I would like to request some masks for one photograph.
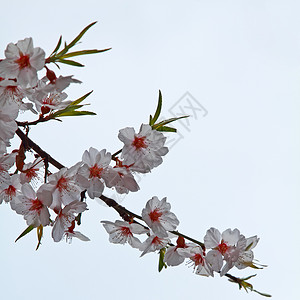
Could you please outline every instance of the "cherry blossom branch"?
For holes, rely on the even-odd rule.
[[[46,152],[43,150],[19,129],[16,132],[17,134],[26,145],[31,148],[49,163],[50,163],[56,167],[56,168],[61,169],[65,167],[65,166],[60,163],[53,158]],[[114,200],[110,198],[103,195],[102,196],[101,194],[100,199],[104,202],[110,207],[117,211],[121,218],[126,221],[131,222],[133,221],[133,217],[134,218],[144,221],[142,217],[128,210],[124,207],[120,205]],[[192,238],[177,231],[170,231],[171,233],[175,235],[184,237],[184,238],[201,246],[204,251],[206,249],[205,248],[204,244]],[[115,155],[119,154],[116,151]]]
[[[34,121],[30,122],[27,121],[25,122],[16,121],[17,125],[22,127],[26,127],[32,125],[37,125],[39,123],[45,122],[55,118],[49,118],[50,116],[45,117],[42,115],[40,115],[38,119]]]
[[[23,142],[24,144],[25,145],[33,150],[38,154],[39,154],[41,158],[45,159],[48,163],[50,163],[58,169],[61,169],[65,167],[46,152],[43,150],[26,135],[18,128],[16,131],[16,133]]]

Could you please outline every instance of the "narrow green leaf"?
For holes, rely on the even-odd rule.
[[[81,39],[88,29],[98,22],[93,22],[84,28],[78,35],[70,44],[67,44],[65,41],[65,45],[64,49],[57,54],[57,57],[61,57],[63,55],[68,52],[68,50],[75,46],[77,42]]]
[[[181,119],[189,117],[190,116],[180,116],[182,117],[177,117],[168,119],[160,122],[156,124],[152,125],[152,128],[158,130],[158,128],[159,128],[167,124],[178,120]]]
[[[25,236],[27,234],[35,228],[31,225],[29,225],[20,235],[15,241],[16,242],[21,238]]]
[[[158,271],[161,272],[163,268],[167,268],[167,266],[164,262],[164,257],[166,250],[166,248],[162,248],[161,250],[160,248],[159,255],[159,260]]]
[[[177,131],[177,129],[172,127],[167,126],[163,126],[161,127],[160,127],[156,129],[157,131],[166,132],[172,132],[176,133]]]
[[[59,57],[62,58],[67,58],[77,56],[83,55],[94,54],[104,52],[109,50],[112,48],[106,48],[108,49],[96,50],[98,49],[85,50],[77,51],[68,53],[61,56]]]
[[[150,115],[149,120],[149,125],[153,124],[152,123],[152,115]]]
[[[57,45],[53,51],[50,56],[52,56],[52,54],[56,53],[60,47],[62,40],[62,36],[60,36],[59,40],[57,44]]]
[[[262,296],[267,297],[272,297],[272,295],[265,293],[263,293],[253,289],[253,291],[257,293]]]
[[[71,112],[84,106],[85,105],[74,105],[70,104],[70,105],[65,108],[66,109],[59,110],[52,114],[51,117],[52,118],[54,118],[60,116],[62,114],[66,113]]]
[[[159,96],[158,103],[154,116],[151,121],[150,124],[151,126],[154,125],[157,120],[158,119],[161,112],[162,104],[162,95],[160,89],[159,91]]]
[[[70,111],[72,112],[68,112],[59,114],[58,118],[59,117],[70,116],[76,116],[91,115],[96,115],[96,113],[88,111]]]
[[[70,104],[74,105],[78,105],[80,103],[90,95],[93,91],[93,90],[89,92],[76,100],[75,100]]]
[[[41,245],[41,241],[43,234],[43,225],[41,225],[37,227],[37,231],[38,243],[36,249],[37,251],[40,245]]]
[[[84,67],[85,66],[81,64],[72,60],[67,60],[59,58],[55,61],[62,63],[74,66],[80,67]]]
[[[96,21],[92,23],[85,27],[78,35],[68,46],[69,49],[76,45],[76,44],[83,36],[93,25],[97,23]]]

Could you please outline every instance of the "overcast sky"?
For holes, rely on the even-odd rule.
[[[201,241],[209,227],[217,227],[221,232],[228,228],[237,228],[247,237],[258,234],[260,241],[254,250],[255,258],[269,267],[263,270],[232,270],[232,274],[242,277],[257,274],[251,281],[257,290],[273,294],[274,299],[297,299],[299,278],[299,204],[300,162],[299,158],[300,66],[300,3],[296,1],[243,1],[214,0],[160,1],[33,1],[27,2],[16,0],[13,4],[6,1],[1,4],[0,58],[4,57],[5,45],[32,36],[35,45],[45,49],[47,56],[52,52],[61,34],[68,42],[92,21],[99,21],[86,35],[77,49],[112,48],[109,52],[79,59],[86,68],[62,67],[61,72],[53,66],[58,75],[72,75],[84,83],[66,89],[70,99],[75,99],[92,90],[93,94],[86,101],[97,116],[64,119],[63,123],[51,121],[31,129],[30,137],[64,165],[71,166],[81,160],[82,153],[91,146],[100,150],[104,148],[113,153],[123,146],[117,137],[119,129],[129,126],[138,129],[141,123],[147,123],[149,115],[154,113],[159,89],[163,95],[162,115],[166,118],[182,113],[191,115],[190,120],[175,124],[179,133],[168,138],[170,150],[162,165],[139,179],[140,191],[120,199],[122,205],[139,214],[147,201],[153,196],[167,197],[180,222],[178,230]],[[43,242],[39,250],[35,252],[36,236],[33,232],[16,243],[15,239],[26,227],[25,221],[5,204],[0,206],[1,270],[0,280],[1,284],[0,294],[3,299],[73,299],[180,299],[184,298],[235,299],[263,299],[259,295],[242,291],[224,278],[203,278],[194,274],[185,264],[157,273],[158,256],[153,253],[140,258],[140,252],[128,246],[110,244],[106,232],[100,224],[101,220],[115,221],[119,216],[112,210],[89,198],[88,203],[89,211],[84,214],[80,231],[90,238],[90,242],[73,241],[71,245],[64,242],[54,243],[50,235],[50,228],[45,229]],[[112,191],[108,190],[105,195],[114,197]],[[13,145],[19,147],[17,137]]]

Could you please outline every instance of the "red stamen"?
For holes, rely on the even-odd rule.
[[[162,216],[162,212],[159,211],[157,207],[155,210],[150,212],[149,215],[150,218],[152,222],[155,222],[160,220],[158,219]]]
[[[43,205],[41,201],[37,198],[38,199],[32,200],[31,199],[32,207],[31,205],[30,210],[40,211],[43,207]]]
[[[147,148],[147,146],[145,142],[145,137],[135,137],[134,141],[132,143],[133,146],[138,150],[142,148]]]
[[[223,255],[228,251],[229,247],[223,240],[220,242],[222,243],[217,246],[217,250]]]
[[[30,67],[30,60],[29,55],[23,55],[21,52],[20,56],[21,57],[16,60],[15,59],[15,64],[16,62],[19,66],[19,69],[23,69],[29,67]]]
[[[101,174],[103,170],[103,168],[99,168],[97,164],[96,164],[88,170],[90,170],[90,176],[91,178],[96,177],[101,178]]]
[[[127,227],[121,227],[122,234],[126,236],[132,236],[132,234],[129,228]]]
[[[68,189],[68,179],[64,177],[61,177],[58,181],[56,187],[57,189],[58,187],[59,192],[63,192],[61,191],[66,190]]]
[[[155,236],[152,241],[152,244],[159,245],[157,244],[162,244],[162,242],[161,238],[160,238],[156,236]]]
[[[204,264],[204,260],[201,254],[199,253],[195,254],[192,258],[191,256],[191,260],[195,262],[195,266],[202,265]]]
[[[15,196],[16,194],[16,188],[14,186],[10,185],[5,191],[6,195],[10,196],[11,197]]]

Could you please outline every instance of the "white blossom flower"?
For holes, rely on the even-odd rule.
[[[43,159],[39,157],[40,158],[36,158],[33,162],[25,164],[24,165],[20,175],[20,180],[21,184],[27,183],[31,183],[35,184],[36,183],[41,179],[40,170],[44,165]]]
[[[155,196],[147,202],[146,207],[142,211],[142,218],[157,236],[162,237],[168,237],[167,231],[171,231],[175,230],[179,223],[179,221],[174,213],[170,212],[171,206],[167,201],[166,203],[166,197],[160,200]]]
[[[41,113],[46,114],[54,110],[60,110],[65,108],[73,101],[63,101],[69,96],[65,93],[63,93],[55,91],[48,94],[44,96],[44,97],[40,99],[36,98],[31,98],[31,101],[33,101],[38,112]]]
[[[64,232],[64,237],[66,238],[66,242],[70,244],[72,241],[73,237],[80,239],[82,241],[90,241],[90,239],[78,231],[74,231],[75,225],[75,220],[73,220],[70,227]]]
[[[118,167],[110,168],[107,170],[107,174],[105,178],[105,183],[108,188],[110,188],[114,187],[119,194],[128,194],[130,190],[131,192],[135,192],[139,190],[139,187],[136,181],[129,168],[125,166],[116,166]]]
[[[212,267],[213,271],[220,272],[221,277],[230,270],[238,259],[240,254],[241,249],[237,246],[239,241],[245,238],[243,235],[241,235],[238,229],[233,229],[235,230],[228,229],[223,232],[221,236],[220,231],[214,228],[210,228],[205,235],[204,240],[205,247],[209,249],[214,249],[207,253],[207,261],[210,265]],[[225,266],[222,269],[223,263],[223,257],[226,262]]]
[[[5,51],[6,58],[0,62],[0,76],[3,76],[5,78],[16,78],[18,83],[26,88],[27,86],[34,87],[37,83],[37,71],[42,69],[45,64],[45,53],[40,47],[34,48],[32,38],[26,38],[23,40],[21,40],[16,43],[17,44],[9,43]]]
[[[152,129],[150,125],[146,124],[142,124],[139,133],[136,134],[133,128],[128,127],[120,130],[118,137],[124,144],[122,151],[122,158],[124,159],[123,164],[130,166],[133,171],[144,173],[150,172],[150,170],[156,167],[162,163],[162,156],[168,153],[168,148],[164,146],[166,139],[161,132]]]
[[[176,266],[184,262],[186,256],[181,252],[177,250],[182,249],[188,248],[192,244],[187,244],[185,243],[185,239],[181,236],[180,235],[177,239],[177,245],[175,246],[168,247],[164,256],[164,262],[169,266]]]
[[[79,169],[79,174],[89,180],[89,186],[87,190],[89,197],[93,199],[101,196],[104,189],[104,182],[106,178],[107,174],[107,169],[109,168],[109,164],[111,160],[111,154],[104,149],[99,152],[96,148],[90,147],[89,151],[85,151],[82,157],[83,166]]]
[[[39,193],[39,191],[35,192],[31,186],[26,182],[21,188],[22,194],[13,199],[10,203],[13,210],[14,210],[19,214],[23,215],[27,223],[27,225],[31,225],[35,227],[41,225],[45,226],[50,224],[50,215],[47,206],[51,205],[51,200],[42,193]]]
[[[8,188],[11,182],[11,178],[8,172],[10,168],[14,165],[16,156],[16,153],[14,152],[10,154],[5,154],[0,156],[0,183],[3,189]]]
[[[2,140],[7,146],[9,145],[9,141],[14,135],[18,127],[15,121],[18,115],[19,109],[18,105],[14,103],[7,103],[2,106],[0,106],[0,141]]]
[[[105,229],[109,235],[109,240],[111,243],[120,244],[124,244],[127,242],[134,248],[138,248],[138,250],[141,246],[141,243],[139,239],[133,236],[133,234],[142,234],[150,232],[145,228],[139,224],[126,222],[117,220],[114,223],[109,221],[101,221]]]
[[[142,244],[140,248],[141,251],[143,251],[141,255],[141,257],[146,254],[150,252],[154,252],[163,248],[166,247],[167,244],[171,242],[169,238],[161,238],[153,234],[151,234]]]
[[[72,225],[72,223],[75,219],[75,214],[77,214],[81,213],[86,210],[87,210],[87,203],[78,201],[74,201],[64,207],[58,214],[54,222],[52,233],[52,237],[55,242],[60,242],[64,235]]]
[[[7,203],[11,201],[20,194],[21,185],[20,182],[19,174],[15,174],[11,176],[10,177],[10,181],[8,187],[5,187],[8,185],[5,183],[0,184],[0,204],[1,204],[3,200]]]
[[[179,254],[185,257],[190,259],[190,263],[193,265],[195,272],[197,275],[208,276],[213,276],[213,271],[211,267],[206,261],[205,253],[204,253],[202,248],[197,245],[193,245],[195,246],[190,246],[186,248],[179,248],[177,251]]]
[[[236,247],[240,249],[240,252],[237,261],[233,265],[239,269],[243,269],[247,267],[254,267],[253,263],[254,255],[252,250],[257,244],[259,240],[260,239],[256,237],[258,236],[253,236],[253,237],[241,239],[238,242]]]
[[[67,205],[76,200],[80,200],[80,193],[82,192],[83,188],[79,186],[78,179],[78,175],[77,173],[81,163],[77,163],[76,165],[68,169],[67,168],[63,168],[56,173],[52,174],[48,177],[48,183],[44,184],[39,188],[42,190],[46,190],[51,191],[53,199],[52,203],[50,207],[52,209],[57,213],[58,213],[63,205]]]

